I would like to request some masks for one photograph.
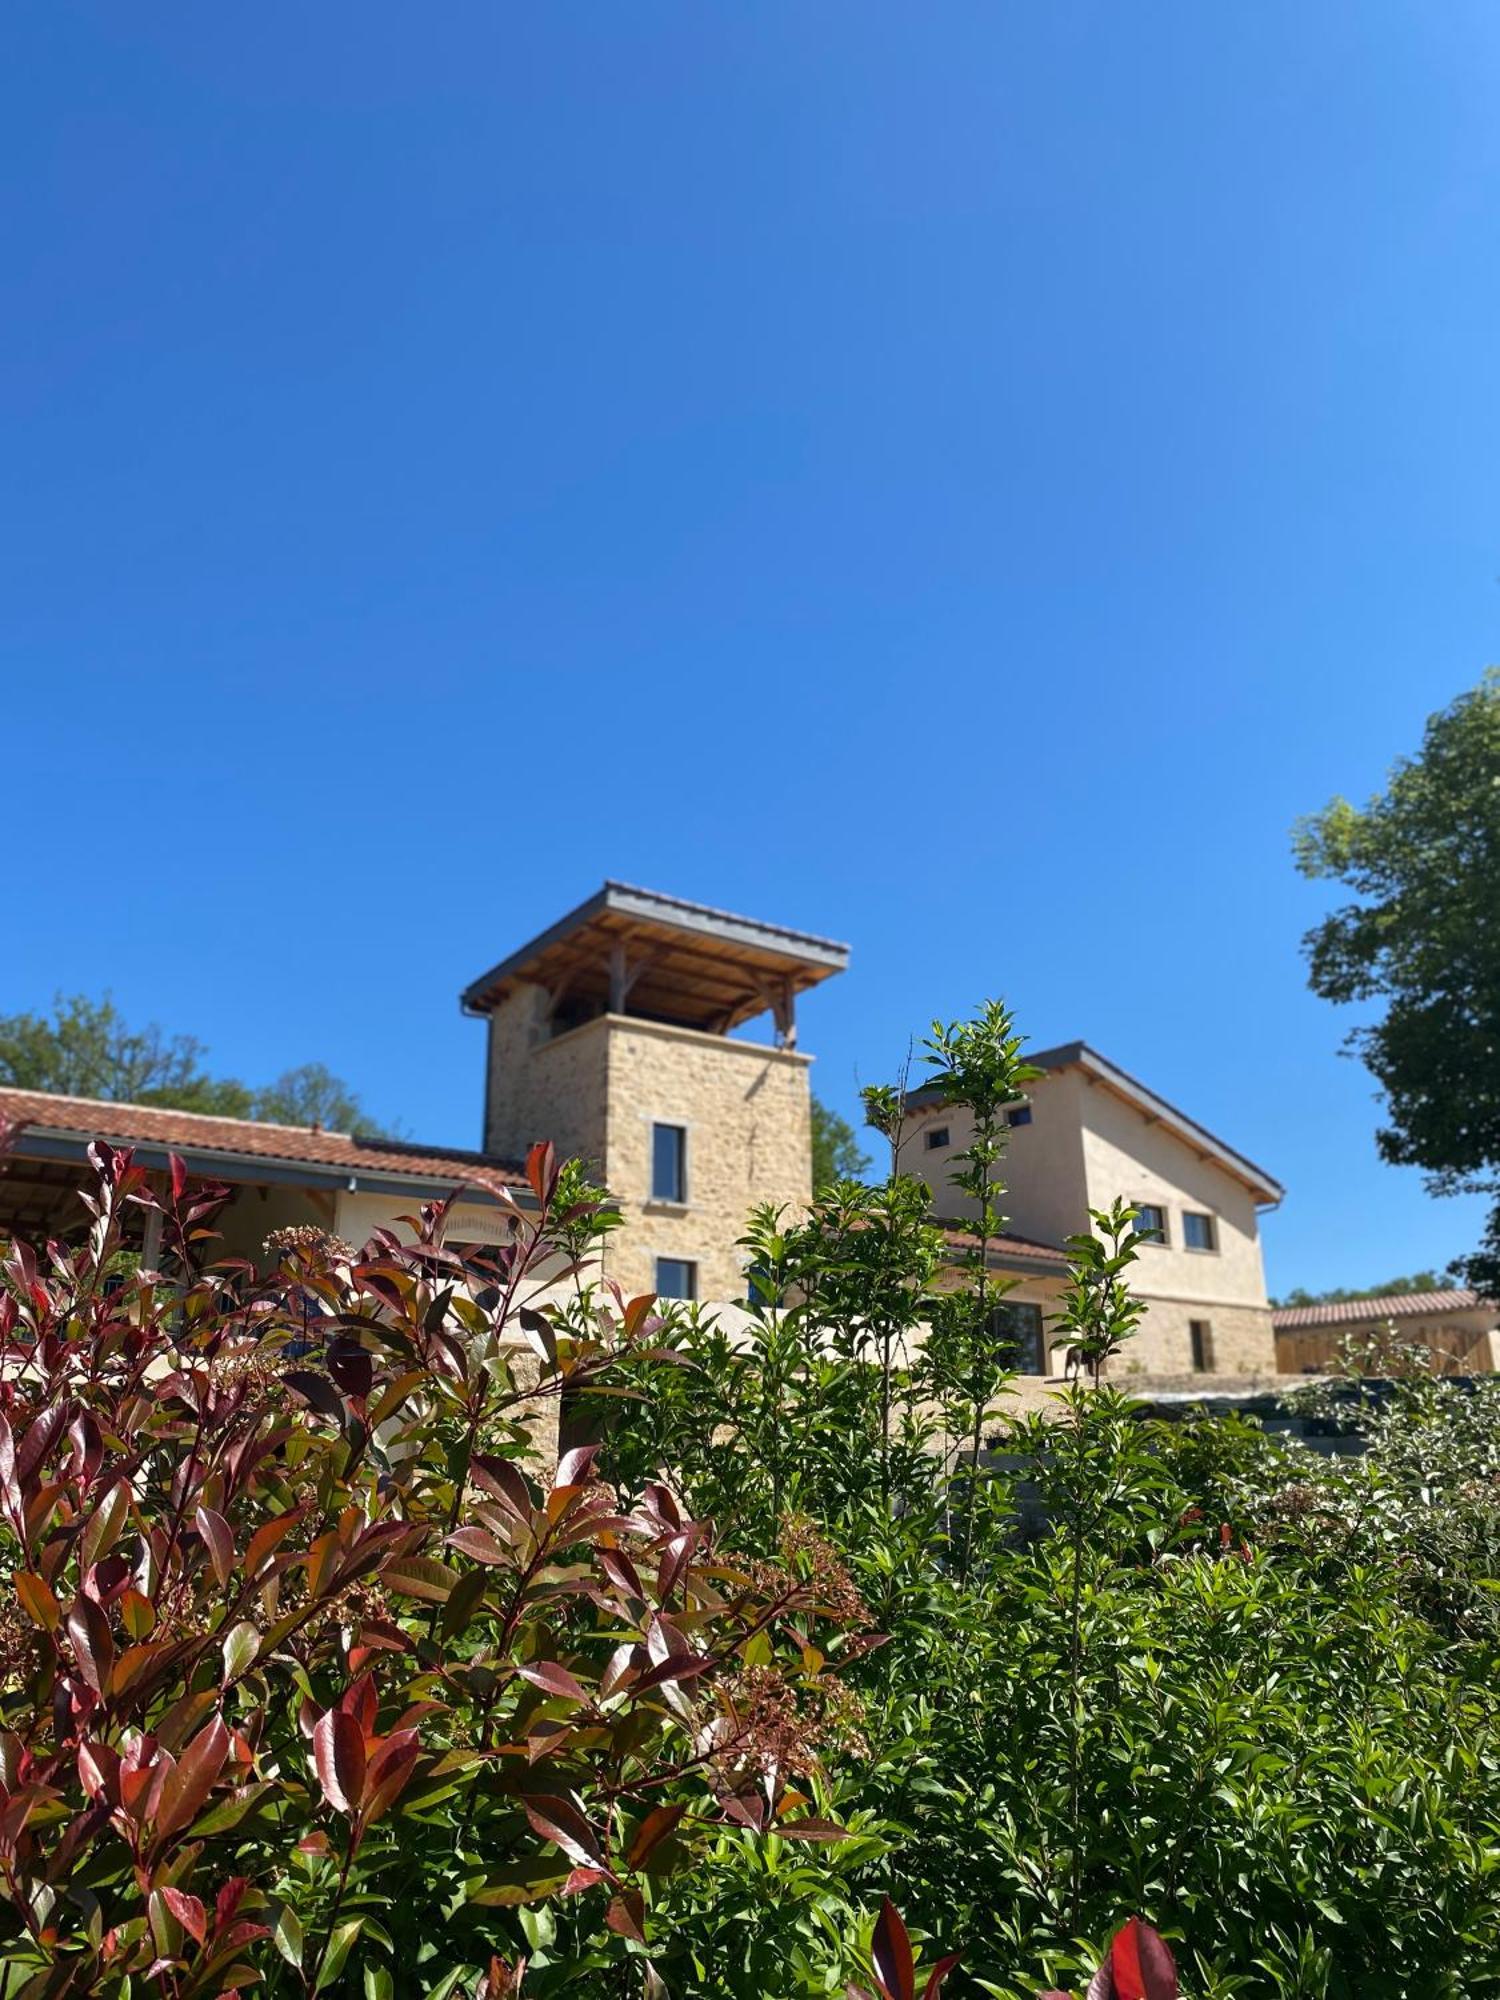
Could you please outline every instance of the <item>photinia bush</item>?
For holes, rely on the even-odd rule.
[[[240,1265],[202,1266],[227,1189],[191,1184],[179,1162],[161,1193],[128,1153],[97,1146],[86,1241],[9,1249],[0,1280],[0,1578],[6,1600],[0,1729],[0,1997],[291,1994],[545,1996],[589,1974],[589,1993],[657,1991],[655,1903],[726,1827],[816,1842],[839,1838],[802,1786],[844,1708],[838,1674],[862,1648],[859,1605],[835,1556],[806,1532],[778,1558],[741,1562],[657,1480],[624,1497],[597,1475],[593,1447],[566,1452],[553,1469],[542,1441],[562,1395],[652,1350],[652,1303],[581,1290],[552,1305],[589,1236],[595,1200],[540,1147],[528,1163],[532,1201],[511,1203],[512,1241],[473,1257],[444,1244],[444,1204],[413,1218],[413,1241],[384,1230],[358,1251],[313,1229],[283,1231],[269,1280]],[[143,1205],[162,1213],[162,1270],[133,1269],[120,1254],[124,1217]]]

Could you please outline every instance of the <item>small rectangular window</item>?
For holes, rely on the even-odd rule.
[[[697,1265],[690,1261],[660,1257],[656,1261],[656,1293],[659,1298],[692,1301],[697,1297]]]
[[[653,1125],[652,1175],[652,1199],[680,1204],[686,1200],[686,1129],[682,1126],[658,1123]]]
[[[1022,1301],[1005,1301],[991,1313],[990,1330],[1003,1355],[1019,1373],[1044,1376],[1047,1372],[1047,1355],[1041,1305]]]
[[[1012,1108],[1007,1115],[1007,1122],[1010,1128],[1022,1127],[1031,1124],[1033,1116],[1032,1107],[1028,1105],[1022,1105]]]
[[[1135,1212],[1137,1232],[1142,1241],[1160,1244],[1167,1243],[1166,1212],[1160,1205],[1139,1204]]]
[[[1217,1248],[1214,1219],[1210,1213],[1183,1211],[1183,1228],[1184,1244],[1187,1249],[1199,1251],[1213,1251]]]
[[[1189,1323],[1193,1370],[1197,1372],[1211,1372],[1213,1368],[1213,1349],[1211,1325],[1209,1321],[1193,1319]]]
[[[948,1126],[939,1126],[928,1129],[923,1136],[926,1150],[935,1150],[946,1148],[950,1142],[950,1134]]]

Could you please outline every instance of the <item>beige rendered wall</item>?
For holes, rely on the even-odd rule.
[[[265,1238],[273,1231],[286,1226],[310,1225],[331,1231],[336,1231],[336,1196],[293,1185],[240,1185],[231,1204],[223,1211],[217,1225],[223,1242],[213,1250],[216,1257],[242,1258],[264,1268],[271,1262],[264,1248]]]
[[[1108,1208],[1116,1198],[1159,1206],[1166,1212],[1167,1243],[1141,1245],[1133,1286],[1150,1304],[1126,1365],[1152,1373],[1188,1372],[1192,1367],[1189,1321],[1200,1318],[1210,1324],[1215,1374],[1268,1374],[1276,1371],[1275,1343],[1266,1293],[1255,1197],[1241,1181],[1202,1155],[1163,1122],[1154,1121],[1104,1085],[1080,1081],[1079,1101],[1089,1208]],[[1184,1248],[1183,1213],[1189,1209],[1214,1217],[1216,1249],[1201,1252]]]
[[[1000,1174],[1007,1190],[1001,1204],[1012,1231],[1055,1244],[1086,1227],[1089,1208],[1108,1208],[1117,1197],[1167,1210],[1168,1245],[1142,1245],[1133,1275],[1135,1291],[1148,1302],[1141,1329],[1119,1367],[1137,1373],[1184,1375],[1192,1371],[1191,1320],[1209,1321],[1214,1375],[1271,1375],[1277,1367],[1254,1197],[1243,1184],[1113,1092],[1076,1067],[1052,1072],[1030,1085],[1031,1123],[1011,1130]],[[946,1163],[968,1142],[973,1122],[961,1109],[932,1109],[916,1114],[901,1149],[901,1168],[928,1180],[940,1215],[963,1217],[974,1207],[950,1190]],[[1182,1215],[1185,1208],[1214,1215],[1217,1247],[1209,1253],[1184,1249]],[[929,1152],[925,1132],[947,1126],[950,1146]]]
[[[1077,1071],[1062,1071],[1043,1076],[1027,1088],[1033,1111],[1030,1124],[1008,1130],[1006,1154],[998,1170],[1006,1191],[1000,1206],[1014,1232],[1056,1244],[1085,1226],[1087,1202],[1080,1099],[1084,1087]],[[898,1159],[902,1171],[926,1180],[933,1191],[935,1213],[947,1218],[963,1218],[973,1213],[975,1204],[953,1190],[948,1179],[954,1155],[970,1143],[973,1122],[968,1112],[958,1108],[923,1110],[912,1117]],[[944,1128],[949,1132],[950,1145],[933,1151],[926,1148],[926,1134]]]
[[[698,1266],[698,1296],[704,1300],[733,1300],[743,1295],[743,1253],[735,1247],[752,1208],[766,1201],[805,1211],[811,1184],[809,1056],[632,1017],[608,1016],[580,1034],[602,1025],[608,1037],[607,1185],[620,1202],[626,1224],[608,1240],[605,1271],[631,1296],[654,1289],[657,1256],[686,1259]],[[652,1124],[681,1124],[687,1131],[687,1199],[681,1206],[651,1200]]]

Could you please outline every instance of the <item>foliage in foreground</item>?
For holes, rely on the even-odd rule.
[[[125,1157],[101,1151],[95,1229],[79,1249],[11,1254],[0,1304],[0,1563],[13,1591],[0,1700],[0,1995],[296,1995],[642,1995],[644,2000],[812,2000],[812,1996],[1032,2000],[1039,1988],[1109,2000],[1477,2000],[1500,1993],[1500,1385],[1403,1380],[1381,1404],[1344,1395],[1323,1413],[1368,1449],[1326,1462],[1237,1420],[1149,1421],[1108,1380],[1136,1325],[1129,1214],[1103,1214],[1080,1240],[1055,1334],[1080,1378],[1045,1414],[1014,1413],[1002,1289],[978,1267],[959,1275],[916,1182],[834,1183],[800,1222],[762,1213],[746,1237],[757,1309],[746,1332],[590,1290],[578,1268],[611,1212],[540,1154],[512,1246],[466,1265],[442,1245],[440,1212],[361,1250],[295,1233],[272,1281],[198,1264],[218,1196],[181,1183],[159,1199]],[[978,1248],[1001,1226],[997,1108],[1024,1068],[1008,1016],[991,1009],[927,1046],[948,1101],[978,1100],[963,1176]],[[112,1275],[121,1211],[163,1199],[168,1270]],[[538,1484],[532,1436],[563,1397],[595,1441]]]
[[[415,1244],[382,1232],[359,1256],[315,1231],[295,1231],[269,1284],[226,1270],[189,1275],[222,1191],[188,1188],[180,1170],[164,1203],[127,1156],[99,1147],[94,1229],[78,1250],[12,1251],[0,1304],[0,1536],[8,1603],[0,1709],[0,1994],[209,1996],[252,1985],[276,1994],[504,1992],[525,1956],[527,1994],[558,1993],[586,1972],[592,1993],[634,1992],[682,1947],[653,1915],[662,1887],[713,1844],[773,1827],[782,1847],[831,1834],[793,1778],[844,1724],[841,1682],[861,1611],[836,1560],[808,1536],[781,1561],[742,1562],[657,1483],[624,1500],[596,1475],[591,1449],[568,1453],[543,1489],[526,1475],[529,1433],[558,1398],[649,1340],[648,1303],[548,1319],[527,1302],[562,1239],[589,1223],[582,1203],[559,1207],[558,1177],[544,1151],[530,1162],[536,1209],[517,1213],[514,1244],[467,1269],[440,1243],[441,1211],[424,1211]],[[170,1272],[109,1276],[123,1217],[133,1204],[164,1205]],[[504,1337],[523,1324],[531,1344],[519,1359]],[[499,1294],[488,1313],[468,1293],[484,1284]]]
[[[1151,1421],[1114,1389],[1075,1386],[1043,1415],[1008,1415],[1002,1380],[974,1371],[987,1330],[991,1366],[1004,1366],[1003,1300],[948,1292],[918,1189],[895,1178],[882,1187],[826,1189],[805,1224],[760,1217],[749,1238],[765,1312],[742,1340],[692,1320],[666,1335],[690,1368],[640,1364],[646,1399],[609,1448],[630,1478],[670,1462],[689,1505],[735,1519],[742,1544],[769,1549],[789,1508],[816,1520],[835,1543],[888,1643],[854,1669],[869,1754],[833,1775],[834,1816],[872,1815],[889,1847],[879,1864],[824,1882],[823,1909],[847,1932],[876,1893],[889,1892],[919,1934],[963,1953],[950,1990],[1029,2000],[1040,1978],[1080,1989],[1121,1910],[1137,1909],[1176,1941],[1185,1994],[1401,2000],[1500,1993],[1500,1740],[1494,1580],[1500,1548],[1500,1386],[1411,1381],[1360,1420],[1370,1450],[1330,1461],[1276,1442],[1244,1419]],[[1080,1241],[1056,1336],[1087,1376],[1109,1368],[1140,1317],[1127,1285],[1136,1247],[1127,1216],[1114,1212]],[[964,1162],[973,1206],[996,1227],[994,1159]],[[928,1049],[953,1090],[952,1036],[939,1032]],[[971,1448],[976,1406],[987,1450],[977,1468]],[[995,1050],[1003,1055],[1009,1022],[994,1014]],[[776,1992],[824,1991],[786,1978]],[[705,1913],[722,1886],[703,1884]]]

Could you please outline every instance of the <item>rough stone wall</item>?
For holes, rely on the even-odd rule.
[[[1207,1321],[1210,1330],[1211,1362],[1208,1372],[1216,1376],[1273,1376],[1277,1371],[1276,1344],[1269,1306],[1148,1297],[1145,1293],[1147,1309],[1136,1335],[1126,1346],[1111,1373],[1126,1386],[1131,1375],[1172,1376],[1193,1374],[1191,1320]],[[1130,1275],[1138,1278],[1142,1270],[1139,1262]]]
[[[735,1247],[752,1207],[767,1201],[805,1211],[811,1184],[809,1056],[629,1017],[608,1016],[608,1102],[605,1168],[607,1183],[621,1204],[626,1224],[608,1240],[605,1271],[631,1295],[655,1289],[655,1258],[680,1258],[696,1264],[700,1300],[733,1300],[743,1295],[743,1253]],[[680,1205],[651,1200],[652,1125],[657,1122],[683,1126],[687,1131],[686,1201]]]
[[[609,1017],[600,1017],[551,1039],[543,989],[523,984],[498,1007],[490,1018],[486,1151],[520,1161],[534,1142],[551,1139],[561,1158],[581,1158],[594,1172],[604,1172],[607,1152],[606,1121],[608,1081]]]

